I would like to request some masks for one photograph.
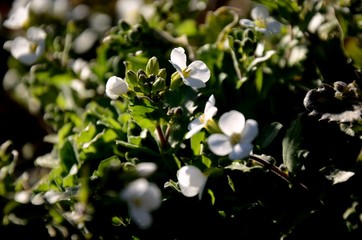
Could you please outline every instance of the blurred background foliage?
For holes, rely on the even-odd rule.
[[[359,0],[339,1],[294,1],[290,0],[226,1],[161,0],[140,2],[134,12],[129,4],[125,12],[121,8],[132,1],[70,1],[67,13],[61,16],[48,12],[31,12],[27,27],[15,31],[1,26],[1,43],[5,46],[7,41],[24,34],[29,26],[39,26],[46,30],[46,50],[33,66],[28,66],[15,59],[5,47],[1,51],[0,130],[0,235],[15,239],[210,239],[217,237],[231,239],[360,239],[362,235],[361,184],[361,128],[362,6]],[[189,123],[203,108],[211,93],[216,97],[217,118],[223,113],[234,109],[259,122],[259,131],[252,156],[246,160],[233,162],[209,153],[206,143],[207,133],[200,132],[190,140],[183,139]],[[138,177],[133,170],[139,162],[156,162],[159,169],[149,179],[162,189],[163,200],[161,208],[153,212],[153,225],[148,230],[141,230],[129,219],[127,205],[119,199],[119,192],[132,180]],[[169,62],[171,49],[182,46],[186,50],[189,61],[201,60],[210,68],[211,76],[206,87],[198,91],[184,85],[167,92],[174,69]],[[211,171],[202,200],[186,197],[178,193],[176,171],[187,163]],[[267,7],[271,16],[283,25],[279,33],[265,36],[254,29],[241,26],[238,20],[251,17],[250,11],[257,2]],[[112,101],[105,95],[105,84],[112,75],[123,78],[134,87],[125,97]],[[6,20],[13,5],[12,1],[1,1],[1,20]],[[161,71],[153,72],[148,68],[151,57],[155,57]],[[154,86],[156,78],[161,78],[166,82],[161,90]],[[157,132],[165,133],[167,142],[163,142]],[[83,61],[77,68],[75,63],[79,58]]]

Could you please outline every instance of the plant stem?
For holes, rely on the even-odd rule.
[[[292,184],[292,180],[290,180],[289,176],[284,172],[282,171],[278,168],[269,162],[265,160],[254,155],[251,155],[250,158],[255,161],[261,164],[265,167],[269,169],[274,173],[284,180],[290,184]],[[302,183],[298,182],[298,184],[301,188],[305,190],[310,190]]]
[[[167,142],[164,135],[162,130],[159,124],[156,127],[157,134],[160,142],[161,149],[163,149],[167,146]]]

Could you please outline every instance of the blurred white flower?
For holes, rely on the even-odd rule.
[[[123,19],[124,20],[128,23],[132,25],[136,24],[137,22],[137,18],[141,15],[147,20],[151,18],[154,14],[156,10],[154,5],[152,4],[147,4],[142,0],[118,0],[116,3],[116,8],[117,14],[119,19]]]
[[[107,96],[112,99],[116,99],[121,95],[128,92],[128,84],[122,78],[114,76],[113,76],[109,78],[106,84],[106,89],[105,91]]]
[[[31,65],[36,62],[39,57],[43,54],[45,48],[45,44],[46,32],[40,28],[36,27],[30,27],[27,32],[27,38],[21,36],[17,37],[11,42],[11,46],[10,51],[13,57],[18,60],[27,65]]]
[[[8,28],[13,30],[17,30],[23,28],[27,23],[29,19],[29,4],[28,4],[24,6],[20,4],[15,5],[15,1],[10,12],[10,16],[3,22],[3,25]]]
[[[199,199],[201,199],[203,191],[207,181],[207,177],[206,175],[202,173],[200,169],[196,167],[191,165],[187,165],[180,168],[177,172],[177,177],[179,186],[181,191],[184,196],[189,197],[193,197],[197,195],[198,195]]]
[[[153,221],[152,216],[150,212],[159,208],[161,204],[161,192],[157,185],[148,181],[144,178],[140,178],[128,184],[125,189],[121,193],[121,198],[128,203],[130,217],[140,228],[145,229],[150,227]]]
[[[77,54],[82,54],[86,52],[91,49],[96,42],[99,37],[97,32],[93,29],[91,28],[87,28],[74,39],[72,47]]]
[[[185,85],[195,88],[201,88],[206,86],[206,82],[210,79],[210,71],[206,64],[199,60],[193,61],[190,65],[186,65],[187,58],[186,57],[185,51],[181,46],[172,50],[170,58],[170,62],[174,67],[182,78]]]
[[[70,65],[74,72],[74,73],[78,74],[81,80],[85,80],[92,76],[92,72],[89,66],[88,62],[80,58],[78,58],[75,60],[70,62]]]
[[[281,28],[281,23],[277,21],[273,18],[269,16],[269,12],[267,8],[262,5],[258,5],[252,9],[250,15],[253,20],[247,19],[240,19],[239,23],[243,26],[248,27],[252,27],[266,35],[275,34],[279,33]]]
[[[188,126],[188,130],[189,130],[186,135],[185,138],[188,139],[198,132],[207,125],[208,121],[212,119],[213,115],[214,117],[217,112],[217,108],[213,105],[215,105],[215,97],[212,95],[211,95],[206,104],[204,109],[204,113],[200,116],[199,117],[194,119]]]
[[[62,18],[66,17],[69,13],[70,7],[70,1],[68,0],[31,0],[30,3],[30,7],[31,11],[38,15],[43,14],[45,14],[53,17]]]
[[[258,134],[258,125],[256,121],[252,119],[248,119],[246,122],[244,115],[237,111],[233,110],[223,114],[219,120],[219,127],[223,133],[212,134],[207,140],[208,145],[210,150],[215,154],[219,156],[224,156],[228,155],[231,160],[243,159],[249,156],[253,148],[252,142]]]
[[[136,170],[139,175],[139,176],[143,177],[147,177],[154,173],[157,169],[157,165],[155,163],[151,162],[144,162],[136,165]]]

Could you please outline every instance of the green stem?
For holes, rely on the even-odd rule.
[[[254,155],[251,155],[250,158],[255,161],[261,164],[265,167],[269,169],[274,173],[284,180],[290,184],[292,184],[292,182],[287,174],[269,162],[265,160]],[[309,190],[304,184],[299,182],[298,185],[303,189],[307,191]]]

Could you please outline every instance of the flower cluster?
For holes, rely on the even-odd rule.
[[[10,98],[39,121],[20,119],[27,125],[18,124],[18,114],[8,114],[0,126],[1,138],[7,137],[10,124],[15,125],[14,138],[0,144],[0,199],[2,210],[0,232],[19,240],[31,236],[35,239],[212,239],[221,232],[224,239],[308,239],[312,236],[334,238],[337,234],[326,232],[335,230],[349,240],[360,233],[361,225],[359,218],[362,214],[358,204],[362,199],[359,183],[361,179],[361,121],[362,97],[361,68],[362,50],[358,37],[362,24],[352,1],[274,1],[263,6],[249,1],[222,1],[227,5],[214,9],[213,1],[157,1],[133,0],[99,1],[43,0],[14,0],[4,23],[4,50],[10,54],[2,83],[7,105]],[[326,226],[309,229],[316,219]],[[1,106],[1,112],[12,108]],[[33,131],[27,139],[27,131]],[[334,196],[342,196],[342,201]]]

